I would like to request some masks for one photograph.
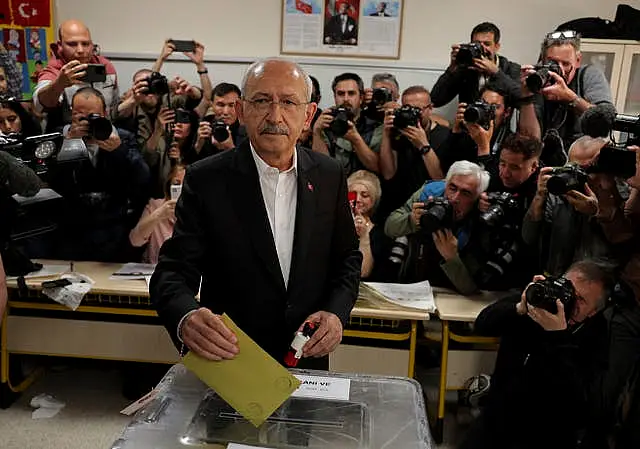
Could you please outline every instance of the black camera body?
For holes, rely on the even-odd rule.
[[[537,71],[526,78],[526,84],[529,90],[533,93],[537,93],[545,87],[555,84],[555,79],[549,74],[552,72],[557,74],[562,77],[564,77],[562,69],[558,63],[552,60],[548,60],[541,64],[536,65],[533,70]]]
[[[571,281],[563,277],[555,277],[549,276],[543,280],[537,281],[527,287],[525,294],[527,303],[535,307],[541,308],[553,314],[557,313],[557,307],[556,300],[560,300],[564,306],[565,310],[565,314],[567,318],[571,315],[576,301],[577,296],[573,285]]]
[[[148,86],[147,94],[153,94],[161,96],[169,93],[170,91],[168,81],[165,76],[158,72],[152,72],[146,79]]]
[[[219,119],[212,118],[210,122],[212,130],[212,134],[216,142],[224,142],[229,139],[230,135],[229,128],[223,120]]]
[[[587,169],[587,173],[604,173],[625,179],[633,177],[636,172],[636,153],[627,149],[625,146],[619,146],[607,145],[600,150],[597,160]]]
[[[477,42],[470,42],[472,43],[461,44],[459,48],[458,52],[456,56],[456,64],[467,67],[473,65],[473,59],[478,59],[489,56],[482,45]]]
[[[404,105],[393,112],[394,116],[393,125],[396,129],[404,129],[410,126],[417,127],[421,121],[422,117],[422,110],[419,108],[407,105]]]
[[[332,109],[330,114],[334,117],[329,127],[330,131],[337,137],[342,137],[348,132],[349,128],[349,122],[354,121],[355,117],[354,113],[349,107],[340,106]]]
[[[440,197],[432,199],[425,204],[424,209],[425,213],[420,217],[420,227],[423,232],[430,234],[442,229],[452,228],[454,215],[453,208],[450,202],[445,198]]]
[[[520,205],[516,198],[513,194],[506,192],[493,192],[488,194],[488,199],[490,206],[488,210],[480,215],[482,222],[489,226],[497,226],[503,223],[504,220],[515,215],[520,209]]]
[[[640,145],[640,115],[636,116],[625,114],[616,114],[613,126],[613,130],[628,134],[626,145]]]
[[[477,101],[469,105],[468,105],[464,113],[464,120],[468,123],[474,123],[486,129],[490,128],[491,121],[495,120],[496,106],[482,101]]]
[[[372,92],[372,98],[371,103],[378,107],[380,107],[387,103],[392,101],[393,99],[392,93],[389,89],[385,88],[375,88]]]
[[[551,194],[558,195],[562,195],[572,190],[580,192],[584,192],[584,186],[588,179],[588,175],[586,171],[577,165],[565,165],[567,166],[554,168],[550,173],[551,176],[547,182],[547,189]]]
[[[112,132],[112,125],[110,121],[105,117],[94,113],[95,114],[90,114],[83,119],[89,122],[89,126],[88,137],[101,141],[107,140],[110,136]]]
[[[16,134],[11,134],[0,138],[0,151],[5,151],[29,167],[40,177],[46,181],[46,177],[51,167],[55,162],[55,157],[59,150],[63,139],[62,133],[57,132],[24,138]]]

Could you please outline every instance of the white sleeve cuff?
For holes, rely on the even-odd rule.
[[[35,88],[32,97],[35,110],[39,113],[43,113],[44,109],[43,105],[40,103],[39,98],[39,91],[43,88],[51,84],[53,82],[49,80],[43,80],[38,83]]]
[[[184,323],[186,319],[198,310],[199,309],[196,309],[189,312],[182,317],[178,324],[177,330],[177,334],[178,340],[182,343],[183,343],[182,334],[182,328]]]

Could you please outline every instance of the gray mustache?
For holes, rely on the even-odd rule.
[[[260,134],[266,134],[285,135],[289,135],[289,130],[286,126],[282,126],[275,124],[267,124],[260,129]]]

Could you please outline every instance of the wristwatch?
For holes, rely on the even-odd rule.
[[[201,75],[203,74],[207,74],[208,73],[208,69],[206,67],[205,69],[201,71],[199,70],[196,72]]]
[[[420,154],[423,156],[430,152],[432,148],[431,145],[428,144],[419,149]]]

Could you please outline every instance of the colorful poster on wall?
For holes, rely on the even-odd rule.
[[[399,59],[402,21],[402,0],[394,0],[382,2],[373,0],[283,0],[281,50],[283,54],[325,55],[393,59]]]
[[[31,98],[31,93],[36,84],[37,75],[47,64],[50,57],[50,44],[56,41],[53,28],[53,0],[0,0],[0,41],[15,62],[19,72],[22,73],[22,86],[23,98],[27,99]]]

